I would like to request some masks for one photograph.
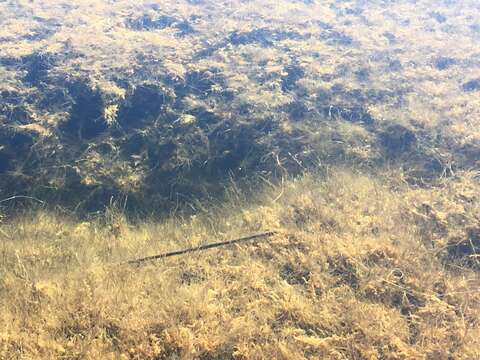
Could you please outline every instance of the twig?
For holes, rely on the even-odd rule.
[[[140,264],[149,261],[156,260],[169,257],[181,255],[188,253],[200,251],[223,246],[231,245],[261,238],[269,237],[274,235],[278,232],[271,231],[243,237],[226,241],[206,244],[196,247],[190,248],[174,251],[152,256],[131,260],[125,263],[128,264]]]
[[[13,200],[20,199],[26,199],[33,200],[42,204],[45,204],[45,202],[39,199],[32,197],[28,196],[16,195],[18,196],[14,196],[1,200],[0,199],[0,203],[2,203]]]

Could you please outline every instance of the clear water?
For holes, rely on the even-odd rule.
[[[293,174],[336,164],[375,170],[391,167],[402,169],[409,184],[429,184],[463,169],[478,169],[480,154],[480,42],[479,3],[475,1],[357,1],[188,1],[79,1],[1,2],[0,63],[0,183],[3,198],[20,194],[94,211],[115,199],[127,198],[134,208],[170,207],[182,198],[215,193],[232,177],[254,181],[257,175],[278,179],[286,172]]]

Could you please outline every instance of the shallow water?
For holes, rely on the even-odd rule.
[[[476,0],[227,0],[78,0],[0,0],[0,343],[0,359],[465,359],[480,359],[480,2]],[[220,247],[207,245],[254,234],[244,241]]]
[[[47,201],[90,211],[101,208],[114,198],[121,202],[128,196],[132,208],[168,208],[181,197],[200,197],[207,193],[217,193],[229,177],[253,180],[259,173],[274,180],[287,172],[293,175],[318,166],[341,165],[377,170],[386,167],[401,168],[410,184],[432,183],[459,170],[478,168],[480,156],[480,61],[480,24],[477,16],[480,6],[477,1],[359,1],[166,1],[159,5],[149,1],[39,2],[1,2],[2,28],[0,35],[0,167],[2,196],[33,195]]]

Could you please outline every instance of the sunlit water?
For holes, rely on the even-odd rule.
[[[112,201],[126,201],[136,207],[177,203],[182,198],[214,192],[230,177],[253,179],[255,174],[275,178],[333,164],[378,169],[387,166],[403,169],[407,181],[417,185],[455,174],[457,169],[476,168],[480,157],[480,76],[479,45],[480,41],[479,6],[477,1],[167,1],[160,4],[148,1],[14,2],[1,2],[0,63],[1,91],[0,108],[1,134],[0,161],[1,187],[4,197],[19,194],[36,196],[49,201],[95,210]]]

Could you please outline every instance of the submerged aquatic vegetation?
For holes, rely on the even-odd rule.
[[[472,28],[478,4],[472,2],[436,4],[434,13],[429,0],[415,4],[403,1],[386,5],[382,2],[307,2],[266,0],[248,3],[233,1],[210,6],[203,2],[175,1],[156,5],[149,2],[77,2],[75,6],[59,1],[34,4],[24,1],[0,4],[1,11],[8,19],[3,26],[0,45],[0,114],[2,145],[0,149],[1,193],[6,197],[21,191],[67,207],[89,211],[101,209],[108,199],[128,196],[132,207],[165,210],[177,202],[176,194],[196,193],[227,184],[230,173],[239,178],[254,178],[256,172],[273,178],[285,169],[296,174],[314,164],[341,163],[377,168],[392,165],[410,169],[411,182],[433,181],[453,169],[467,169],[477,165],[479,150],[476,45],[479,37]],[[348,129],[360,130],[364,135],[350,134]]]
[[[0,267],[0,358],[241,359],[284,358],[381,359],[474,359],[480,357],[479,333],[480,207],[480,120],[479,3],[475,1],[298,1],[294,0],[164,1],[36,1],[0,2],[0,200],[0,230],[2,245]],[[131,259],[265,230],[279,232],[269,241],[203,253],[136,268],[117,265]]]
[[[245,195],[232,188],[228,201],[216,204],[218,209],[201,211],[189,218],[173,217],[160,221],[129,222],[118,210],[112,209],[101,218],[79,223],[63,215],[42,211],[1,224],[3,255],[0,264],[0,299],[4,305],[0,311],[0,353],[2,357],[39,358],[77,357],[88,358],[179,359],[336,358],[443,358],[474,359],[480,355],[479,333],[480,287],[478,268],[465,261],[469,254],[457,253],[460,235],[467,240],[479,206],[471,201],[473,185],[478,189],[478,178],[450,180],[439,189],[414,189],[399,180],[392,182],[379,173],[375,178],[341,169],[330,169],[328,174],[309,175],[284,182],[283,186],[256,191],[256,201],[247,203]],[[138,267],[125,264],[129,259],[202,244],[213,240],[256,232],[262,229],[273,229],[278,233],[267,240],[170,258]]]

